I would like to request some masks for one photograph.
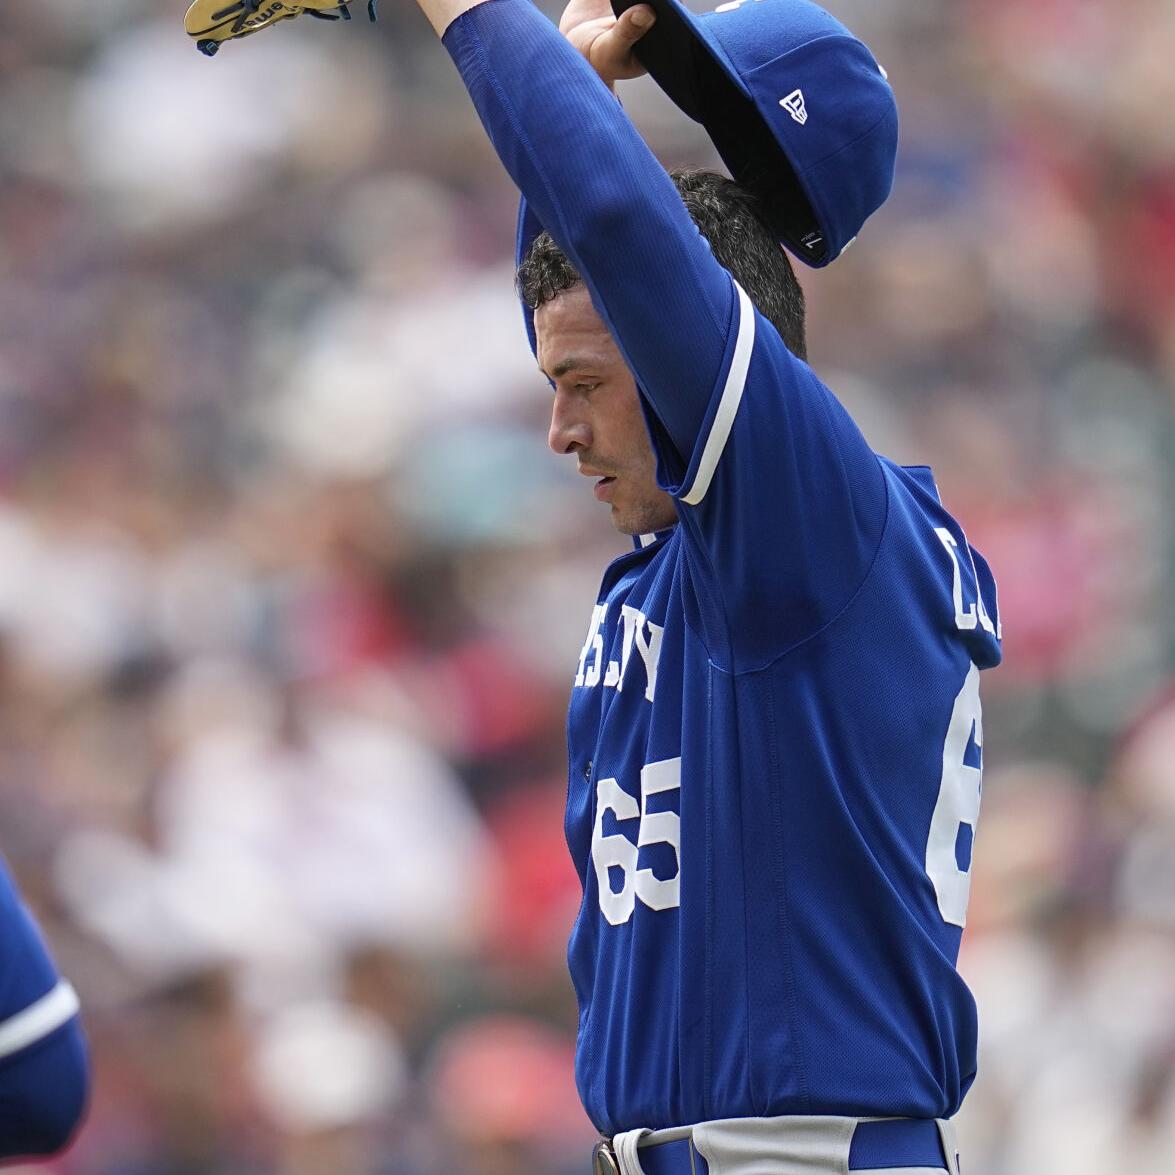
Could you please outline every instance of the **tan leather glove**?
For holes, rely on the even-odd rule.
[[[185,31],[196,40],[198,50],[208,56],[214,56],[223,42],[250,35],[277,23],[303,14],[326,20],[351,19],[350,5],[354,0],[194,0],[185,15]],[[368,16],[374,22],[376,0],[367,0]]]

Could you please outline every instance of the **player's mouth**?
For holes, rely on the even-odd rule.
[[[610,476],[599,479],[594,488],[594,494],[597,499],[603,501],[607,499],[611,492],[612,487],[616,479]]]

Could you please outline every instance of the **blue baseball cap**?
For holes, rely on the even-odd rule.
[[[892,189],[898,134],[897,108],[892,89],[870,50],[840,22],[810,0],[735,0],[705,14],[694,14],[678,0],[611,0],[616,15],[638,3],[649,3],[657,14],[656,22],[634,47],[639,60],[674,103],[705,128],[734,179],[760,198],[769,224],[792,253],[814,268],[829,264],[852,242],[867,218],[883,204]]]

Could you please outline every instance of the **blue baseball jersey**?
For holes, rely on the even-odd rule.
[[[788,1114],[950,1117],[975,1076],[976,1008],[955,967],[965,915],[983,758],[978,672],[1000,661],[998,616],[991,572],[942,505],[928,470],[900,468],[874,453],[837,399],[795,355],[708,250],[664,172],[588,67],[526,0],[490,0],[451,24],[444,36],[497,150],[530,204],[522,235],[544,223],[578,269],[636,378],[663,487],[676,498],[678,522],[607,569],[576,670],[568,721],[569,777],[566,836],[584,890],[568,953],[580,1011],[576,1080],[589,1115],[604,1134],[730,1117]]]
[[[5,866],[0,861],[0,1159],[49,1154],[63,1147],[81,1122],[89,1092],[89,1060],[78,1016],[78,999],[71,985],[59,977],[35,922],[25,906]]]

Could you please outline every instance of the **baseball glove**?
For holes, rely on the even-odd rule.
[[[197,48],[207,56],[214,56],[223,42],[250,35],[281,21],[304,14],[324,20],[351,19],[350,5],[354,0],[194,0],[185,15],[185,31],[196,40]],[[376,0],[367,0],[369,20],[376,20]]]

